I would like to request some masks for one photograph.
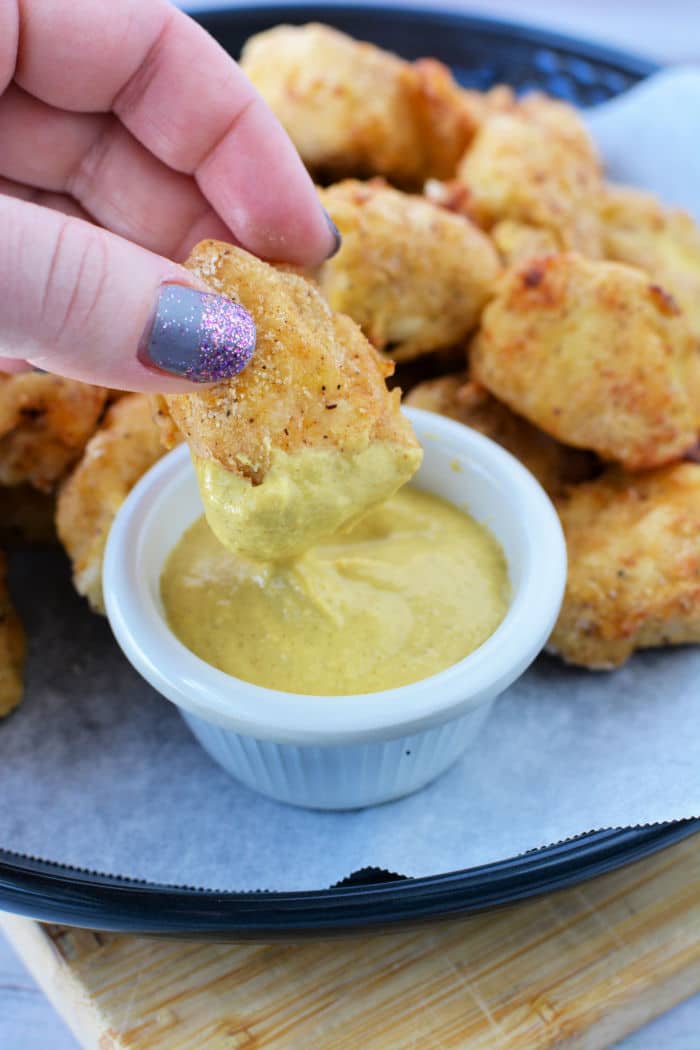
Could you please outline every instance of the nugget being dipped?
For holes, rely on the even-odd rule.
[[[102,589],[102,561],[108,533],[117,511],[137,481],[166,451],[159,426],[154,422],[152,405],[147,395],[131,394],[123,397],[111,406],[102,424],[88,443],[82,458],[59,491],[56,513],[56,523],[59,536],[72,562],[74,584],[78,592],[86,597],[94,611],[104,613]]]
[[[463,343],[472,330],[500,272],[499,259],[488,237],[465,217],[451,213],[424,198],[396,191],[377,179],[369,183],[347,180],[320,192],[321,200],[344,238],[340,251],[322,266],[318,276],[319,286],[333,309],[350,315],[373,344],[389,353],[395,361],[407,361],[421,354]]]
[[[519,414],[563,443],[595,451],[603,460],[616,461],[631,470],[651,468],[678,458],[696,443],[698,360],[695,342],[673,298],[638,269],[616,263],[589,260],[572,253],[534,259],[508,272],[483,314],[481,328],[471,347],[470,367],[473,377]]]
[[[476,430],[495,441],[510,452],[526,466],[550,495],[561,493],[569,484],[592,478],[598,470],[598,460],[591,453],[565,446],[517,415],[482,387],[470,380],[466,374],[449,375],[426,381],[413,388],[404,400],[407,405],[443,414]]]
[[[446,178],[453,174],[458,161],[476,128],[474,100],[460,89],[445,66],[430,58],[411,63],[367,43],[360,42],[326,25],[310,24],[302,26],[281,25],[249,38],[243,50],[240,65],[287,130],[305,163],[317,174],[328,177],[382,175],[418,189],[429,176]]]
[[[572,487],[568,495],[556,502],[566,537],[568,556],[568,580],[563,606],[548,647],[569,662],[597,670],[620,666],[637,648],[700,642],[700,464],[680,463],[638,476],[615,469],[591,482]]]
[[[392,370],[347,316],[334,314],[316,288],[301,276],[276,269],[232,245],[209,241],[195,248],[186,265],[218,292],[242,304],[253,317],[257,327],[257,347],[250,365],[236,378],[192,393],[159,399],[176,426],[184,435],[193,454],[208,523],[224,545],[253,559],[278,560],[293,557],[360,517],[366,510],[392,496],[416,471],[423,456],[408,421],[401,415],[399,390],[388,392],[384,379]]]

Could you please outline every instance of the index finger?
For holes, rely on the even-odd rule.
[[[233,233],[235,239],[257,255],[312,266],[328,255],[335,243],[311,181],[286,133],[234,61],[203,29],[164,0],[122,0],[107,5],[101,0],[13,0],[0,6],[0,91],[14,77],[21,88],[57,108],[86,112],[114,112],[134,136],[170,168],[193,175],[207,199]]]

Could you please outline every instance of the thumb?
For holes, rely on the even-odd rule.
[[[255,345],[255,325],[247,311],[227,298],[213,294],[186,269],[83,220],[16,199],[0,196],[0,288],[4,291],[0,317],[0,353],[4,358],[23,359],[42,369],[101,386],[140,391],[174,393],[192,389],[192,383],[211,382],[235,376],[248,363]]]

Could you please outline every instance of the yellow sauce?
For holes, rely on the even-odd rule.
[[[393,442],[374,441],[353,454],[336,450],[300,449],[291,454],[274,449],[269,468],[261,484],[253,485],[248,479],[230,471],[214,461],[192,457],[208,523],[222,544],[235,553],[262,561],[279,561],[298,556],[321,540],[348,526],[368,510],[392,495],[413,476],[421,463],[422,451],[419,447],[403,446]]]
[[[511,591],[503,553],[491,533],[453,505],[409,486],[369,512],[350,530],[325,539],[292,562],[251,561],[223,547],[202,517],[184,534],[166,562],[161,581],[162,598],[170,627],[184,644],[205,661],[235,677],[270,688],[305,694],[336,695],[371,692],[414,682],[447,668],[474,650],[494,632],[506,613]]]

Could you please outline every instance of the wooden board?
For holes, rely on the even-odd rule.
[[[700,840],[696,836],[648,859],[576,887],[496,912],[390,934],[290,945],[227,945],[108,934],[41,924],[3,913],[0,925],[57,1009],[88,1050],[425,1050],[467,1047],[471,1050],[537,1050],[558,1047],[594,1049],[605,1047],[700,989]]]

